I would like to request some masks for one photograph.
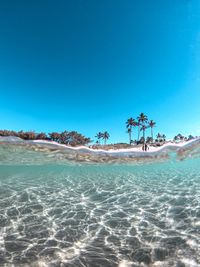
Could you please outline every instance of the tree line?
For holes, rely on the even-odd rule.
[[[134,141],[132,139],[132,134],[133,128],[137,127],[138,129],[138,138],[136,141],[135,139],[135,143],[140,143],[149,142],[147,143],[153,142],[153,128],[155,127],[156,123],[152,120],[148,120],[148,117],[143,113],[141,113],[137,118],[137,119],[132,118],[132,117],[127,120],[126,123],[127,132],[129,136],[129,142],[130,144],[134,143]],[[108,139],[109,139],[110,135],[107,131],[103,132],[98,132],[95,137],[97,139],[96,144],[101,144],[101,140],[104,140],[104,144],[105,146]],[[151,130],[151,137],[147,137],[147,139],[145,139],[145,135],[146,131],[149,127]],[[142,131],[143,136],[140,139],[140,132]]]
[[[130,145],[134,143],[137,144],[151,143],[155,142],[156,144],[160,144],[166,141],[166,135],[164,134],[159,133],[157,134],[155,140],[154,137],[154,127],[156,127],[156,122],[153,120],[148,118],[144,113],[140,113],[138,117],[135,119],[131,116],[126,122],[126,127],[129,138],[129,143]],[[98,132],[95,137],[97,139],[96,144],[101,145],[101,141],[104,141],[104,145],[106,145],[106,143],[110,136],[110,135],[107,131],[105,132]],[[195,138],[191,135],[187,136],[189,137],[184,137],[183,135],[179,134],[174,137],[174,141],[191,140]],[[137,139],[133,140],[132,136],[134,128],[135,129],[137,129]],[[150,136],[145,137],[148,129],[150,129]],[[142,131],[142,136],[140,137],[141,133]]]
[[[63,144],[74,146],[82,145],[86,145],[94,141],[89,138],[84,136],[76,131],[64,131],[60,133],[58,132],[52,132],[47,134],[43,132],[37,133],[33,131],[18,131],[20,132],[5,130],[0,130],[0,136],[15,136],[25,140],[43,140],[54,141]],[[130,145],[134,143],[136,144],[153,143],[155,140],[155,143],[162,143],[166,141],[166,135],[158,133],[154,141],[154,134],[153,130],[157,123],[153,119],[149,120],[147,116],[143,113],[140,113],[138,117],[135,119],[131,116],[126,122],[126,127],[129,138],[129,143]],[[95,137],[97,139],[96,144],[101,145],[102,141],[105,146],[107,142],[111,135],[106,131],[102,132],[98,132]],[[189,140],[195,138],[191,135],[187,138],[180,134],[179,134],[174,137],[174,141]],[[137,139],[133,140],[132,135],[134,129],[137,129]],[[146,136],[147,129],[150,129],[150,136]],[[140,136],[142,132],[142,136]]]
[[[43,132],[39,133],[35,133],[34,131],[18,131],[20,132],[5,130],[0,130],[0,136],[15,136],[20,138],[24,140],[42,140],[53,141],[63,144],[74,146],[81,145],[85,145],[91,142],[91,139],[87,137],[86,137],[79,133],[75,131],[64,131],[60,133],[56,132],[52,132],[47,134]]]
[[[126,121],[126,124],[127,132],[129,136],[129,142],[130,144],[133,143],[132,136],[132,132],[134,128],[136,128],[138,129],[138,133],[137,142],[141,142],[143,143],[147,141],[145,138],[146,131],[149,127],[151,130],[151,137],[148,137],[148,141],[151,142],[153,142],[153,128],[155,127],[156,123],[155,121],[151,120],[148,119],[147,115],[143,114],[145,113],[140,113],[140,115],[135,119],[131,117]],[[140,139],[140,134],[142,131],[142,139]]]
[[[97,140],[96,144],[100,144],[99,145],[101,144],[101,140],[104,140],[104,144],[105,146],[108,139],[109,139],[110,135],[107,131],[103,132],[98,132],[95,137],[97,138]]]

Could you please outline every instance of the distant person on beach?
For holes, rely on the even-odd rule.
[[[142,149],[144,152],[145,148],[145,144],[143,144]]]
[[[149,148],[146,142],[144,146],[145,151],[149,150]]]

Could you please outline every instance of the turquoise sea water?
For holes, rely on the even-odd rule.
[[[183,161],[177,160],[174,154],[164,161],[130,163],[88,163],[65,160],[61,160],[53,154],[27,150],[26,146],[20,149],[14,145],[0,145],[0,266],[19,266],[102,267],[171,266],[177,267],[200,266],[200,158],[187,158]],[[59,151],[55,153],[60,156]]]

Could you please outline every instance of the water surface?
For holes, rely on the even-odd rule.
[[[188,158],[183,161],[177,160],[174,155],[164,162],[155,162],[139,164],[131,163],[83,163],[66,160],[59,160],[59,151],[56,152],[56,158],[51,154],[28,150],[14,146],[5,145],[0,147],[0,266],[31,266],[104,267],[145,266],[173,266],[179,267],[200,265],[200,157]]]

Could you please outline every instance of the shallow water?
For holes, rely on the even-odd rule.
[[[122,164],[90,164],[59,160],[60,151],[56,151],[56,161],[54,156],[21,148],[5,145],[0,151],[0,266],[50,266],[85,267],[172,266],[176,267],[193,266],[200,266],[200,157],[178,161],[173,156],[164,162],[145,163],[137,165],[132,163]]]

